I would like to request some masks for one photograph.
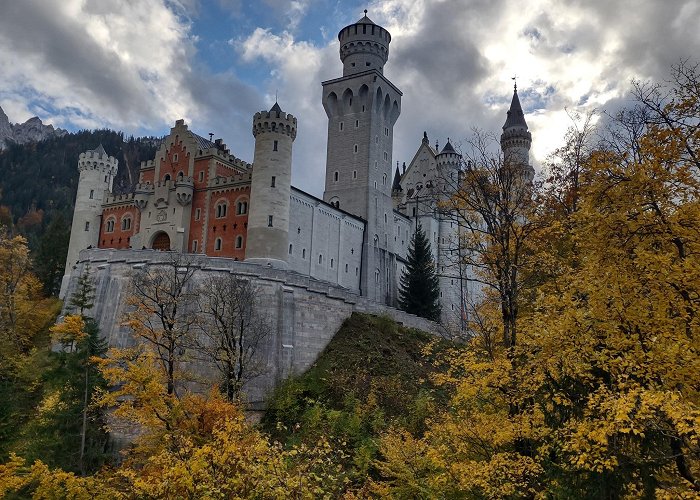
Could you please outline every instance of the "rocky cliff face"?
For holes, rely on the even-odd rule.
[[[56,129],[51,125],[44,125],[38,117],[34,117],[21,124],[11,124],[7,116],[0,106],[0,149],[6,148],[9,142],[21,144],[32,142],[38,142],[56,136],[62,136],[68,132],[60,128]]]

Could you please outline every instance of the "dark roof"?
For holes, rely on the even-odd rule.
[[[441,152],[441,154],[444,153],[456,153],[456,152],[448,139],[447,143],[446,143]]]
[[[392,191],[402,191],[402,189],[400,183],[400,174],[398,164],[397,165],[396,170],[393,181],[392,187]]]
[[[519,99],[516,89],[514,92],[510,108],[507,114],[507,118],[503,126],[503,130],[506,130],[508,128],[520,126],[527,129],[527,125],[525,120],[524,115]]]
[[[282,113],[283,112],[281,108],[277,102],[275,102],[275,103],[270,110],[270,112]]]
[[[365,15],[358,21],[354,24],[375,24],[372,20],[367,17],[366,12],[368,11],[365,11]]]
[[[196,141],[199,149],[204,150],[216,147],[215,143],[214,143],[209,140],[204,138],[193,132],[192,133],[192,134]]]
[[[101,143],[98,147],[93,150],[91,150],[99,156],[103,156],[107,157],[108,156],[102,144]]]

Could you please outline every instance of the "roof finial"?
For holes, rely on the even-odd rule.
[[[365,9],[364,10],[365,17],[367,15],[368,11],[369,10]]]
[[[514,75],[512,78],[512,79],[514,82],[514,92],[517,92],[517,75]]]
[[[275,103],[278,103],[278,89],[276,89],[275,98]]]

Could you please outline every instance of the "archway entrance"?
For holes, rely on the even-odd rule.
[[[156,250],[165,251],[170,251],[170,239],[166,232],[159,232],[155,237],[152,244],[152,249]]]

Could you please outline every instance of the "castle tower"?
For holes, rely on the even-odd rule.
[[[509,111],[507,113],[507,118],[503,126],[503,131],[500,141],[505,164],[514,163],[524,166],[527,176],[527,180],[531,182],[534,178],[534,170],[529,161],[529,152],[532,141],[532,137],[525,120],[524,115],[517,92],[517,86],[514,86],[514,92]]]
[[[106,153],[101,144],[94,150],[89,150],[80,154],[78,162],[79,178],[65,270],[59,297],[64,298],[73,266],[77,263],[80,251],[89,247],[97,247],[101,222],[102,204],[112,188],[112,184],[118,168],[118,160]]]
[[[292,145],[297,133],[297,118],[282,111],[276,102],[270,111],[261,111],[254,115],[252,132],[255,138],[255,146],[251,185],[251,203],[248,224],[246,251],[246,261],[287,269],[288,265],[288,245],[291,181]]]
[[[376,301],[394,304],[396,297],[395,257],[393,231],[392,172],[393,127],[399,116],[402,92],[383,75],[383,67],[387,60],[391,37],[388,31],[374,23],[366,15],[357,22],[345,27],[339,32],[340,58],[343,64],[343,77],[323,82],[323,105],[328,117],[327,161],[324,200],[366,220],[365,240],[362,251],[363,262],[360,286],[363,294]]]
[[[436,161],[438,173],[438,180],[441,184],[439,192],[443,195],[456,190],[458,183],[460,170],[462,159],[461,155],[457,153],[451,143],[449,139],[440,153],[436,155]]]

